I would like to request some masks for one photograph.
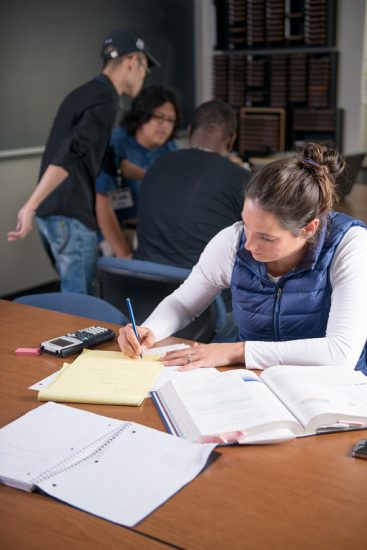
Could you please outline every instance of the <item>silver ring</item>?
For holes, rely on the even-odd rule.
[[[193,358],[192,354],[188,354],[187,357],[187,363],[191,364],[190,363],[192,362]]]

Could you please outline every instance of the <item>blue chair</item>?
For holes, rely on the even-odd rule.
[[[84,294],[64,292],[55,292],[53,293],[33,294],[21,296],[13,300],[16,303],[24,304],[61,312],[90,318],[95,320],[123,325],[127,324],[128,320],[122,312],[109,303],[97,297]]]
[[[140,260],[129,260],[111,257],[103,257],[98,260],[98,273],[102,298],[128,315],[125,298],[130,297],[133,302],[134,312],[137,324],[141,324],[164,298],[175,290],[187,277],[191,273],[190,269],[183,268]],[[213,303],[197,318],[187,327],[178,332],[175,336],[208,343],[213,337],[215,333],[225,320],[226,315],[224,302],[219,295]]]

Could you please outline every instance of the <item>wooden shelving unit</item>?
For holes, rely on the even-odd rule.
[[[336,90],[338,55],[335,48],[336,0],[216,0],[217,26],[217,42],[213,58],[213,96],[227,102],[240,112],[240,108],[273,109],[283,109],[285,114],[284,147],[290,150],[296,142],[305,140],[332,141],[342,151],[342,111],[337,108]],[[240,151],[245,157],[259,151],[241,150],[240,143]]]

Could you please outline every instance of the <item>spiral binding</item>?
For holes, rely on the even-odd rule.
[[[126,422],[118,427],[111,430],[104,435],[90,443],[75,453],[63,460],[47,469],[43,472],[31,480],[32,484],[36,485],[74,467],[88,460],[98,454],[123,432],[128,428],[132,426],[132,422]]]

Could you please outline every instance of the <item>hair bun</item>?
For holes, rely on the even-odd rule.
[[[315,143],[308,143],[304,148],[301,154],[303,157],[303,161],[315,166],[327,167],[331,175],[335,178],[344,170],[345,165],[345,161],[341,154],[339,154],[337,150],[327,144]]]

